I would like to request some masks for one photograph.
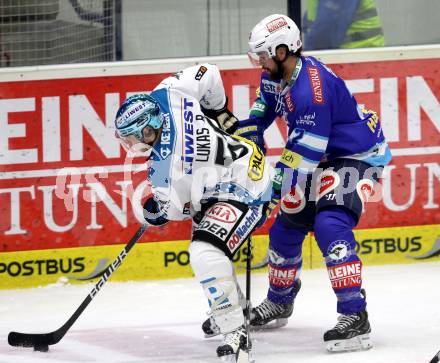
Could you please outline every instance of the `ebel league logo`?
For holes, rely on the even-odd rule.
[[[110,264],[108,264],[109,260],[108,258],[103,258],[99,259],[96,266],[93,270],[93,271],[86,275],[81,277],[71,276],[67,277],[72,280],[85,281],[92,280],[96,278],[100,278],[104,273]]]
[[[440,235],[439,235],[434,243],[434,244],[430,250],[423,254],[418,256],[409,256],[411,255],[405,256],[410,259],[423,260],[432,258],[440,256]]]

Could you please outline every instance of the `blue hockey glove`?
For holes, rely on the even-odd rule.
[[[280,201],[280,199],[279,195],[273,192],[272,196],[270,201],[265,203],[263,210],[263,215],[256,225],[255,229],[262,227],[267,220],[270,216]]]
[[[266,218],[269,218],[273,210],[279,204],[281,197],[281,192],[284,174],[284,168],[280,166],[278,162],[276,169],[276,173],[272,182],[272,189],[271,200],[266,210]]]
[[[143,208],[143,212],[145,220],[151,225],[156,226],[160,226],[165,224],[169,221],[164,216],[163,218],[163,213],[160,213],[160,207],[157,201],[152,197],[150,197],[144,204]]]
[[[281,198],[281,190],[283,177],[284,173],[284,169],[276,168],[276,174],[272,183],[272,189],[271,200],[265,204],[263,211],[263,216],[258,223],[256,228],[260,228],[267,220],[269,218],[273,211],[279,203]]]
[[[263,129],[257,125],[257,120],[247,119],[249,120],[245,120],[239,121],[238,129],[235,133],[235,135],[245,138],[253,142],[261,149],[264,154],[266,154],[266,150],[264,140],[263,133]]]

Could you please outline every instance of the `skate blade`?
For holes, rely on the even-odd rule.
[[[326,347],[329,352],[343,352],[363,350],[368,350],[373,346],[368,333],[366,334],[357,336],[350,339],[338,340],[331,341],[327,342],[327,346]]]
[[[221,334],[220,332],[215,332],[212,334],[208,334],[204,333],[204,337],[207,338],[211,338],[217,336]]]
[[[255,361],[252,357],[251,352],[246,351],[240,349],[238,355],[234,354],[223,356],[220,358],[222,363],[255,363]]]
[[[288,318],[279,318],[281,319],[276,319],[264,325],[251,325],[251,330],[256,331],[263,330],[267,330],[280,328],[288,324]]]

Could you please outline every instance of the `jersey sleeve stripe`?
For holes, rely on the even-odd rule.
[[[314,170],[315,170],[319,163],[319,161],[317,161],[309,159],[303,157],[300,162],[298,166],[298,171],[299,171],[306,174],[311,172]]]
[[[324,152],[326,149],[328,141],[328,138],[308,132],[305,132],[303,136],[298,142],[300,144],[305,147],[315,151]]]

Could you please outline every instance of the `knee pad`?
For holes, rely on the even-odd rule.
[[[226,255],[218,248],[208,243],[199,241],[195,241],[191,243],[189,250],[191,265],[196,276],[201,284],[210,308],[210,313],[219,327],[221,332],[225,334],[236,329],[244,323],[244,318],[239,298],[236,279],[232,263]]]

